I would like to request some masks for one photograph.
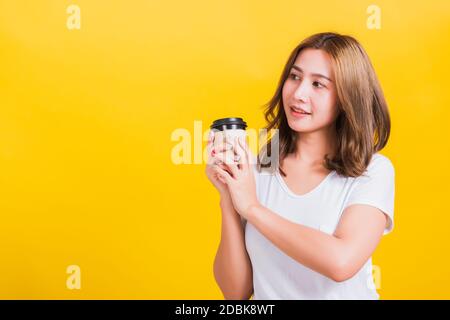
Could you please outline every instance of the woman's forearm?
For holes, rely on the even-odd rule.
[[[226,199],[221,199],[222,220],[221,231],[221,239],[214,263],[214,276],[226,299],[249,299],[253,291],[252,267],[245,245],[245,235],[240,215],[235,210],[230,200]]]
[[[250,209],[247,219],[255,228],[282,251],[295,260],[307,267],[323,275],[336,281],[343,281],[342,275],[342,271],[345,267],[347,255],[344,243],[341,239],[312,228],[292,222],[278,215],[267,208],[260,206],[255,206]]]

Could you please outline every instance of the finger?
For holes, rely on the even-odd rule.
[[[235,146],[234,151],[236,155],[237,155],[239,160],[237,162],[240,164],[245,164],[247,161],[245,151],[240,144],[238,138],[236,138]]]
[[[246,142],[245,138],[241,137],[239,139],[239,143],[241,147],[242,147],[245,152],[246,156],[246,160],[248,164],[250,164],[251,158],[251,152],[249,148],[247,143]]]
[[[240,144],[244,150],[246,154],[246,157],[248,165],[254,165],[257,163],[256,158],[256,157],[251,150],[244,137],[241,137],[240,140]]]
[[[211,154],[212,149],[214,145],[213,144],[212,140],[209,140],[207,143],[208,156],[210,154]]]
[[[213,149],[213,142],[211,141],[209,141],[207,145],[207,156],[208,154],[207,160],[207,164],[209,165],[214,163],[214,159],[213,158],[214,154]]]
[[[214,154],[214,157],[219,161],[228,165],[229,164],[233,164],[234,162],[234,157],[232,152],[228,151],[224,152],[219,152]]]
[[[208,161],[210,157],[213,156],[219,152],[228,150],[232,148],[232,145],[226,144],[220,144],[222,143],[215,144],[214,141],[214,135],[212,135],[212,139],[209,140],[207,145],[207,149],[208,159]]]
[[[214,166],[215,165],[219,166],[219,167],[228,172],[231,174],[231,171],[222,160],[217,157],[217,155],[213,155],[215,156],[211,156],[211,162],[210,164]]]
[[[230,164],[226,164],[226,167],[230,170],[232,175],[234,179],[238,178],[239,173],[239,169],[237,164],[232,163]]]
[[[229,168],[223,163],[219,162],[221,163],[216,163],[216,165],[217,165],[222,169],[226,171],[231,174],[231,172]]]
[[[208,142],[213,141],[214,139],[214,131],[210,130],[208,136]]]
[[[218,143],[220,144],[215,144],[213,148],[214,148],[215,153],[226,152],[224,151],[232,150],[233,146],[232,144],[228,143]]]
[[[231,181],[232,183],[232,178],[230,174],[226,171],[219,167],[219,166],[216,165],[213,167],[215,172],[218,174],[219,178],[221,178],[224,183],[229,184]]]
[[[215,154],[211,156],[212,162],[212,164],[217,165],[218,165],[223,169],[229,171],[228,167],[226,166],[226,162],[228,162],[231,160],[226,160],[225,157],[226,156],[222,153],[218,153],[220,154]]]
[[[220,153],[216,155],[215,156],[218,162],[224,170],[229,171],[232,175],[232,176],[236,178],[239,173],[239,169],[237,163],[235,163],[233,157],[232,159],[231,153],[227,152],[229,153]]]
[[[226,167],[231,171],[232,175],[234,178],[238,178],[239,173],[239,169],[238,164],[233,161],[233,162],[225,164]]]

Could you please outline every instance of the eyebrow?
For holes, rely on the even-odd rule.
[[[317,73],[312,73],[313,76],[315,76],[327,79],[328,81],[333,82],[330,78],[324,75]],[[303,71],[299,66],[295,65],[293,65],[292,68],[298,70],[298,71],[303,73]]]

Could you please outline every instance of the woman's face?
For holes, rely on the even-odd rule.
[[[336,87],[333,72],[332,60],[324,50],[307,48],[301,51],[297,58],[283,87],[282,94],[284,109],[288,123],[291,129],[297,132],[313,132],[328,127],[333,124],[338,114]],[[301,109],[308,113],[306,114],[302,113]],[[294,109],[296,107],[300,109]]]

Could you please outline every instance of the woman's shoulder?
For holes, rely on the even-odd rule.
[[[379,153],[374,153],[370,162],[366,169],[366,172],[362,175],[370,177],[372,176],[387,175],[393,175],[395,172],[394,166],[391,160],[386,156]]]
[[[382,167],[388,169],[394,169],[393,163],[392,162],[388,157],[377,152],[378,153],[373,154],[372,157],[372,158],[367,169],[372,168],[370,169]]]

